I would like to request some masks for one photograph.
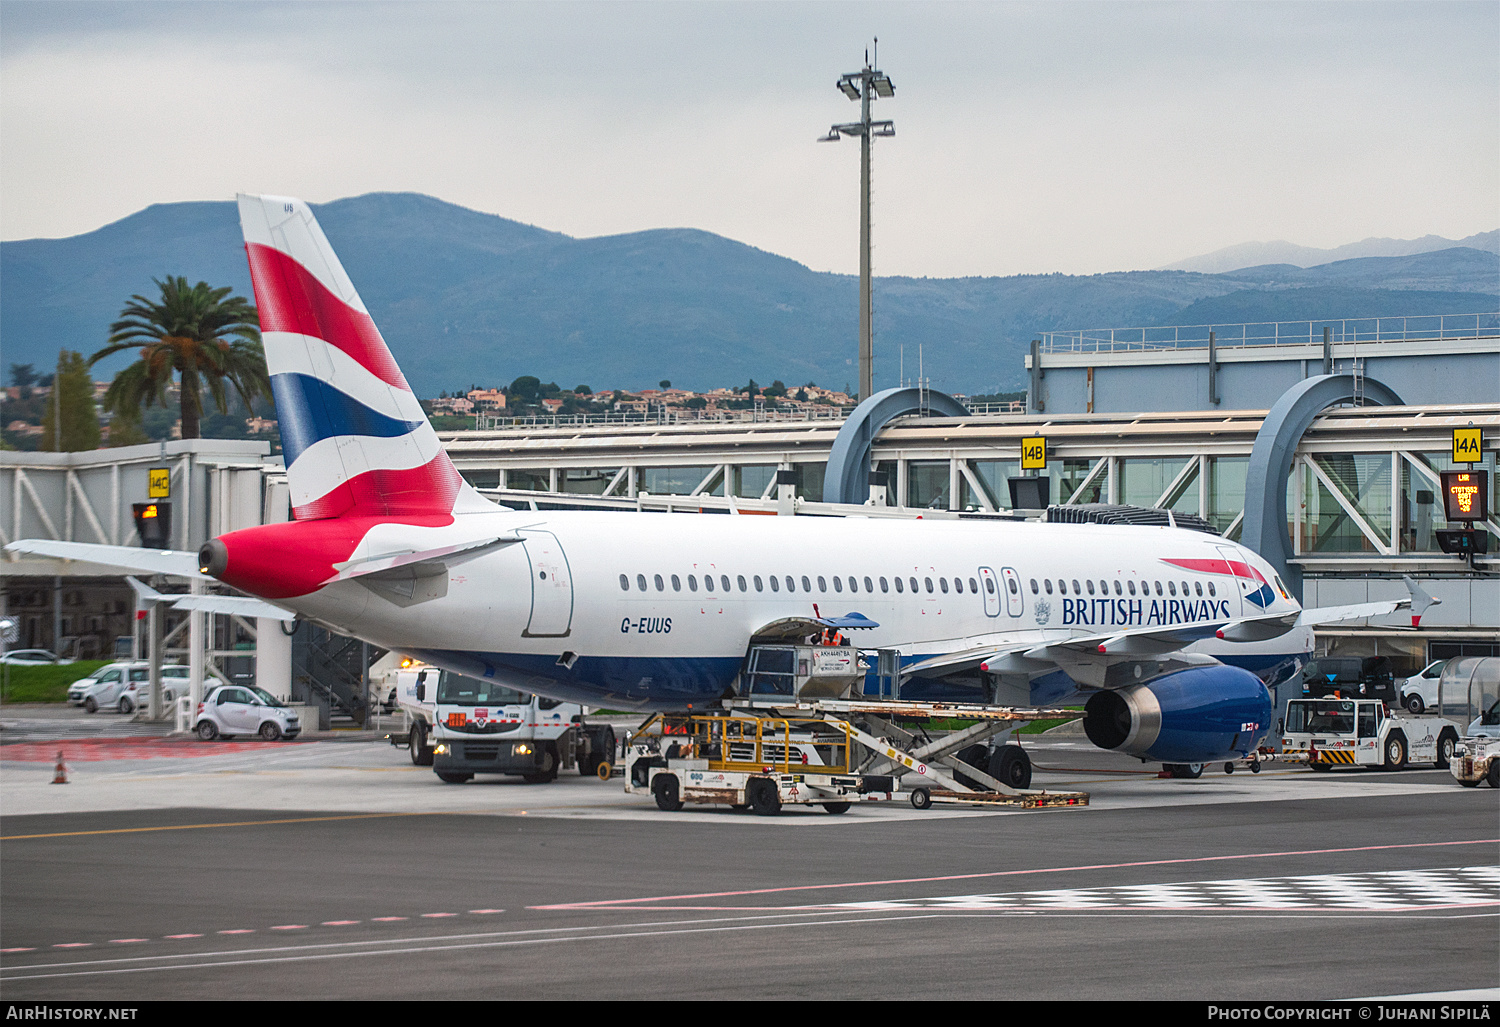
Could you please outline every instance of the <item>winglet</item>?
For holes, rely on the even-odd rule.
[[[1418,628],[1421,618],[1428,608],[1435,605],[1440,605],[1442,601],[1430,595],[1418,585],[1414,579],[1409,576],[1403,575],[1403,581],[1410,595],[1410,603],[1412,627]]]

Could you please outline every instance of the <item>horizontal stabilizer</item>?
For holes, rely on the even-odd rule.
[[[254,597],[244,596],[226,596],[211,594],[163,594],[151,588],[131,575],[125,578],[142,603],[161,602],[175,609],[245,617],[266,618],[290,622],[296,619],[296,614]]]
[[[1385,615],[1412,606],[1411,599],[1401,599],[1303,610],[1297,621],[1298,626],[1313,626]]]
[[[397,570],[413,570],[415,565],[429,563],[452,566],[478,556],[492,549],[522,542],[520,536],[512,534],[507,536],[491,536],[462,543],[425,550],[404,552],[357,559],[333,565],[337,573],[322,583],[324,585]]]
[[[198,554],[189,552],[53,540],[23,539],[4,546],[6,552],[86,562],[115,568],[121,571],[148,574],[163,574],[196,579],[209,579],[199,569]]]

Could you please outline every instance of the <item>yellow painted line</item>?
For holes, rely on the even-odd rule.
[[[23,835],[0,836],[0,841],[5,841],[80,836],[219,828],[274,825],[383,818],[441,815],[453,815],[448,811],[421,811],[417,812],[347,815],[197,824],[63,832]]]

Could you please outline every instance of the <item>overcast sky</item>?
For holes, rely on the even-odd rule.
[[[1044,272],[1087,273],[1153,267],[1243,241],[1280,239],[1325,248],[1372,236],[1457,238],[1500,226],[1500,3],[785,3],[83,3],[0,0],[0,239],[84,233],[155,202],[229,198],[237,191],[295,194],[315,203],[372,191],[409,190],[581,237],[674,226],[707,229],[828,271],[857,271],[858,144],[815,142],[833,122],[855,120],[859,110],[833,87],[839,74],[859,69],[872,35],[897,94],[875,107],[898,131],[875,145],[875,272],[946,277]]]

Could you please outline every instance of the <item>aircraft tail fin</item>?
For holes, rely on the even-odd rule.
[[[238,205],[285,456],[295,520],[355,515],[404,517],[437,516],[493,507],[466,484],[442,449],[430,423],[308,205],[292,197],[239,195]]]

